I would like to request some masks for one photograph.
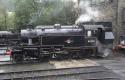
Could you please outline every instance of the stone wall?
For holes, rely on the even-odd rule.
[[[120,31],[118,31],[120,35],[124,34],[125,32],[124,28],[125,30],[124,26],[125,28],[125,26],[122,25],[123,20],[122,22],[123,18],[123,8],[125,8],[125,0],[118,0],[118,12],[117,10],[118,14],[118,20],[117,18],[118,22],[118,26],[117,26],[119,30]]]
[[[111,21],[113,25],[113,30],[115,37],[115,44],[117,44],[119,40],[119,36],[125,34],[125,24],[123,24],[123,9],[125,9],[125,0],[111,0],[114,2],[101,3],[99,6],[99,4],[95,7],[99,9],[99,10],[102,14],[101,13],[99,21],[105,21],[103,22],[107,21]]]
[[[117,44],[119,40],[119,36],[124,34],[125,32],[125,25],[122,24],[123,20],[122,22],[123,14],[123,8],[125,8],[125,0],[77,0],[79,1],[78,3],[80,4],[80,1],[87,1],[91,3],[90,5],[92,9],[98,10],[99,12],[99,16],[92,19],[94,20],[91,21],[99,22],[97,21],[108,22],[112,22],[112,26],[113,32],[115,36],[115,44]]]
[[[92,5],[92,8],[97,9],[99,11],[99,15],[97,19],[95,17],[94,21],[97,22],[95,21],[99,22],[97,21],[106,22],[112,22],[112,26],[113,32],[115,36],[115,43],[114,41],[115,45],[119,40],[118,41],[119,38],[118,37],[120,33],[119,34],[121,27],[121,25],[119,21],[120,21],[120,18],[118,18],[122,16],[120,14],[121,14],[121,10],[118,9],[119,7],[121,8],[121,6],[118,6],[119,3],[123,3],[121,2],[120,2],[117,0],[106,0],[108,1],[104,0],[102,2],[98,3]],[[118,10],[119,10],[119,14],[118,11]]]

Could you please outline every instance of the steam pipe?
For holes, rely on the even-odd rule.
[[[28,45],[32,45],[32,39],[30,37],[28,40]]]

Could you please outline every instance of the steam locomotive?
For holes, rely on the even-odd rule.
[[[13,46],[11,52],[12,61],[15,62],[22,62],[26,60],[33,60],[42,61],[46,59],[57,59],[74,58],[80,58],[92,56],[100,56],[100,53],[98,52],[99,46],[98,48],[97,42],[99,42],[103,44],[105,44],[106,40],[106,34],[104,34],[108,32],[108,33],[112,32],[111,29],[112,28],[107,28],[102,25],[86,25],[82,24],[73,26],[61,26],[60,24],[56,24],[53,26],[37,26],[35,29],[29,28],[22,30],[21,29],[20,35],[18,35],[20,40],[19,40],[18,44]],[[109,39],[107,40],[111,40],[113,39]]]

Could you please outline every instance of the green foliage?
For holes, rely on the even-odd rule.
[[[2,5],[1,3],[0,6],[0,30],[6,29],[5,28],[5,22],[6,12],[3,6]]]
[[[61,0],[41,0],[41,2],[38,0],[14,0],[15,4],[15,19],[14,21],[16,26],[18,26],[18,28],[25,28],[27,24],[31,24],[35,26],[38,25],[52,25],[56,23],[59,23],[65,25],[70,24],[74,24],[77,17],[72,3],[66,3]]]
[[[73,1],[63,0],[8,0],[6,1],[10,1],[13,2],[14,8],[15,9],[10,12],[12,12],[11,14],[7,13],[11,11],[8,9],[7,8],[9,2],[8,2],[6,6],[3,3],[3,1],[6,2],[3,0],[0,0],[0,30],[5,30],[11,28],[18,28],[16,29],[26,28],[27,23],[28,24],[31,24],[35,26],[40,25],[53,25],[57,23],[59,23],[63,25],[74,24],[77,17],[76,14],[77,14],[74,8],[72,7],[74,6],[72,2]]]
[[[7,21],[6,25],[8,30],[11,28],[15,28],[14,19],[15,21],[15,13],[13,11],[12,13],[7,15]]]
[[[9,8],[8,10],[6,6],[10,6],[8,5],[4,6],[6,5],[4,4],[3,3],[4,0],[0,0],[0,30],[6,30],[10,28],[14,27],[14,21],[13,23],[14,17],[14,13],[12,14],[10,14]]]
[[[33,0],[15,0],[15,6],[16,4],[15,9],[15,18],[14,23],[15,21],[15,26],[17,26],[17,28],[26,28],[24,27],[28,24],[31,17],[30,14],[34,12],[35,10],[33,6],[32,7],[33,3]]]

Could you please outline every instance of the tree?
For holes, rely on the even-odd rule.
[[[0,6],[0,30],[5,30],[6,28],[6,20],[7,16],[6,11],[2,4]],[[0,3],[1,3],[1,2],[0,1]]]
[[[15,25],[19,27],[17,28],[26,28],[27,23],[28,24],[31,24],[35,26],[38,25],[52,25],[56,23],[65,24],[65,25],[70,24],[74,24],[77,17],[73,7],[73,3],[69,2],[67,2],[67,3],[61,0],[14,0],[15,2]]]
[[[32,14],[35,10],[33,6],[32,7],[33,3],[34,0],[15,0],[14,4],[15,2],[15,18],[14,23],[15,21],[15,26],[18,28],[26,28],[24,27],[28,24],[31,17],[30,14],[31,16],[31,12]]]
[[[14,27],[14,22],[13,22],[15,15],[14,17],[14,12],[12,12],[12,8],[13,6],[12,5],[14,4],[11,4],[11,0],[5,0],[7,1],[3,0],[0,0],[0,30],[7,30],[13,27]]]

